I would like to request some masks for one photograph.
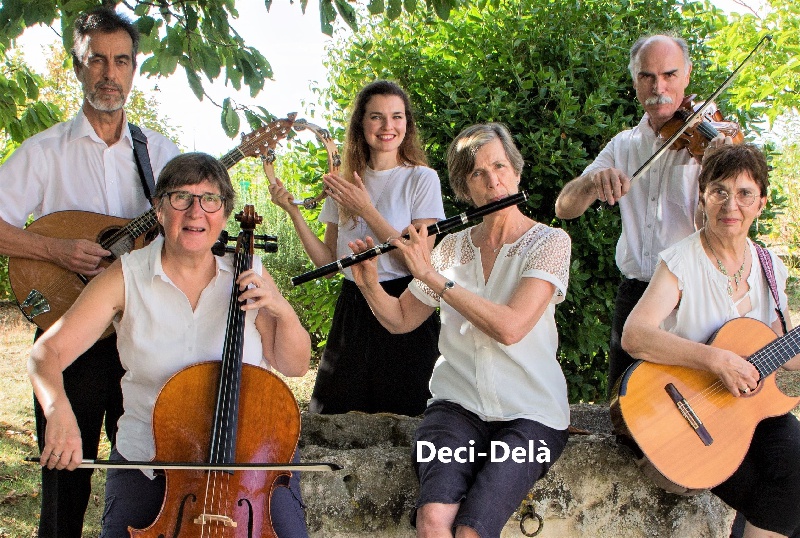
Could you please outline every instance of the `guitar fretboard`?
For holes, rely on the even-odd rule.
[[[748,360],[757,368],[762,379],[766,377],[776,370],[792,358],[800,353],[800,325],[790,331],[785,335],[774,340],[750,356]]]

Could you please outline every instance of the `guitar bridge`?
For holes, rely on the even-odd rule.
[[[22,309],[29,308],[31,310],[27,313],[23,312],[29,321],[33,322],[33,318],[39,315],[46,313],[50,311],[50,306],[48,301],[41,292],[33,288],[29,293],[24,302],[20,305]]]
[[[670,383],[665,386],[665,389],[681,414],[690,426],[694,430],[706,447],[713,443],[713,439],[691,406],[673,384]]]

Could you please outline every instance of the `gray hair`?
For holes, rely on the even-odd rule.
[[[475,156],[478,150],[495,139],[499,139],[516,175],[520,176],[524,165],[524,159],[517,148],[509,131],[505,125],[500,123],[475,124],[462,130],[456,137],[450,145],[447,152],[447,160],[450,184],[457,198],[462,201],[471,202],[467,182],[467,176],[475,168]]]
[[[671,41],[681,49],[684,60],[684,66],[687,71],[692,64],[689,54],[688,45],[684,39],[673,35],[663,34],[656,34],[641,37],[634,43],[630,50],[630,56],[628,68],[634,83],[636,82],[636,69],[639,59],[639,54],[644,47],[655,41],[667,39]]]
[[[98,7],[82,14],[75,20],[73,31],[73,46],[71,50],[74,65],[80,64],[86,51],[87,37],[94,32],[109,34],[122,30],[129,34],[132,41],[132,65],[136,67],[136,60],[140,38],[140,34],[136,26],[126,17],[107,7]]]

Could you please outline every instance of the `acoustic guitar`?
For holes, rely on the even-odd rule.
[[[736,318],[723,325],[708,343],[712,346],[732,351],[747,359],[759,371],[760,379],[758,387],[747,395],[733,396],[713,373],[689,368],[638,361],[632,365],[616,384],[610,411],[616,432],[627,436],[635,442],[656,470],[673,483],[690,490],[708,489],[720,484],[732,475],[741,464],[748,450],[755,428],[761,420],[790,412],[800,401],[800,397],[790,397],[781,392],[775,382],[775,371],[789,360],[800,353],[800,326],[777,338],[772,329],[759,321],[748,318]]]
[[[60,239],[84,239],[98,243],[112,254],[100,263],[104,268],[124,254],[147,245],[157,234],[157,217],[153,208],[132,219],[114,217],[91,212],[74,210],[54,212],[37,219],[26,228],[29,232]],[[53,263],[25,258],[9,258],[8,269],[10,285],[20,308],[28,320],[45,330],[58,320],[74,302],[90,279]],[[274,121],[242,137],[242,143],[219,159],[228,170],[246,157],[260,156],[266,159],[274,159],[274,150],[278,141],[286,136],[292,127],[296,114],[292,113],[285,119]],[[113,326],[109,326],[102,336],[107,336],[113,332]]]

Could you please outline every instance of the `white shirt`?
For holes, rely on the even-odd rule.
[[[508,420],[523,418],[537,421],[551,428],[562,430],[569,426],[569,410],[566,381],[556,357],[558,337],[554,315],[556,304],[564,300],[568,282],[571,242],[565,231],[537,223],[515,243],[504,245],[499,252],[488,281],[484,281],[480,251],[471,240],[471,228],[446,236],[430,255],[433,266],[441,274],[466,289],[497,304],[507,304],[522,278],[538,278],[554,285],[555,291],[549,304],[532,330],[516,344],[505,346],[482,332],[420,281],[416,279],[409,284],[409,290],[418,299],[429,306],[440,307],[441,325],[439,344],[441,355],[435,366],[430,383],[431,401],[444,400],[455,402],[487,421]]]
[[[203,291],[194,311],[184,293],[175,286],[164,272],[160,261],[164,238],[160,236],[148,246],[123,255],[121,260],[125,286],[125,307],[121,318],[114,321],[120,358],[125,372],[121,382],[124,412],[118,423],[117,450],[127,460],[151,461],[155,454],[152,426],[152,416],[157,396],[171,376],[186,367],[205,361],[218,361],[222,358],[228,311],[233,283],[233,269],[231,256],[217,257],[217,274]],[[260,334],[255,327],[256,310],[246,311],[243,360],[246,364],[262,365],[262,346]],[[254,269],[261,274],[260,258],[254,256]]]
[[[727,293],[728,279],[707,256],[701,244],[700,231],[661,253],[661,257],[669,270],[678,278],[678,285],[682,293],[679,306],[661,325],[663,329],[696,342],[707,342],[711,337],[725,322],[741,316],[732,298]],[[768,286],[754,245],[748,241],[753,266],[747,279],[752,310],[744,316],[770,324],[776,320],[775,303]],[[785,309],[787,304],[785,289],[788,272],[782,260],[770,252],[781,306]]]
[[[23,227],[31,213],[35,219],[56,211],[79,210],[132,219],[150,209],[150,203],[145,197],[133,153],[133,144],[126,118],[119,141],[109,147],[95,132],[82,110],[71,120],[60,123],[26,140],[11,155],[0,169],[0,188],[3,198],[0,208],[0,218],[17,227]],[[178,147],[160,133],[141,127],[147,138],[151,165],[156,179],[166,163],[179,153]]]
[[[625,277],[647,281],[651,279],[658,261],[658,253],[696,231],[694,217],[699,197],[698,178],[701,168],[697,160],[686,151],[667,150],[640,178],[632,182],[629,192],[619,200],[622,223],[622,232],[616,247],[616,264]],[[585,170],[582,175],[601,169],[612,167],[619,169],[631,176],[662,146],[665,140],[657,136],[648,123],[648,117],[646,113],[636,127],[617,134]]]
[[[377,171],[367,168],[362,178],[373,205],[386,221],[399,231],[404,232],[414,219],[432,219],[441,220],[445,217],[438,174],[432,169],[422,166],[407,167],[398,166],[388,170]],[[358,217],[354,225],[353,221],[339,222],[338,206],[331,198],[327,198],[319,217],[320,221],[329,224],[338,224],[337,259],[352,254],[352,250],[348,246],[349,242],[365,238],[368,234],[378,244],[386,242],[387,237],[378,237],[362,218]],[[410,275],[404,264],[393,256],[382,255],[377,258],[377,266],[380,282]],[[352,270],[346,267],[343,271],[346,279],[352,280]]]

